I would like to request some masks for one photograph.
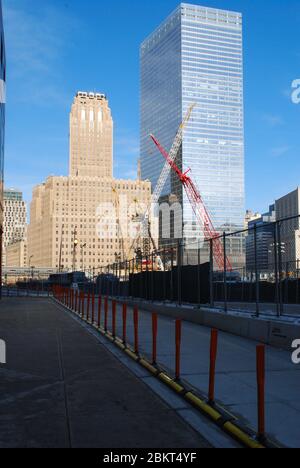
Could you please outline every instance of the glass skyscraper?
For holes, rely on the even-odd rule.
[[[6,62],[5,49],[4,32],[3,23],[2,8],[2,4],[1,0],[0,1],[0,291],[1,293],[2,277],[2,248],[3,226],[3,213],[4,209],[3,205],[4,167],[4,147],[5,125],[5,110],[6,92],[5,88],[6,84]]]
[[[191,169],[191,177],[198,187],[217,231],[221,233],[240,230],[244,225],[244,139],[242,14],[234,12],[220,10],[182,3],[142,44],[140,52],[141,70],[141,169],[143,178],[150,179],[154,188],[164,164],[164,159],[157,151],[149,137],[150,132],[154,134],[169,152],[178,127],[190,105],[196,104],[189,124],[185,132],[182,147],[177,160],[177,165],[184,170]],[[163,196],[174,194],[183,205],[184,238],[190,240],[199,237],[199,232],[195,232],[194,217],[191,207],[178,179],[172,175],[165,187]],[[231,255],[239,257],[243,255],[243,243],[236,238],[230,243]]]

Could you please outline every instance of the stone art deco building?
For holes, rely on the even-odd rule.
[[[133,180],[117,180],[113,178],[113,122],[108,102],[104,94],[78,92],[74,100],[70,116],[70,143],[69,176],[63,177],[51,176],[42,184],[34,188],[31,206],[30,223],[28,230],[28,255],[35,267],[49,267],[70,270],[97,270],[101,267],[114,263],[117,258],[133,257],[132,245],[134,236],[131,230],[135,230],[132,221],[139,207],[149,203],[151,195],[151,185],[149,181]],[[74,250],[74,240],[77,245]]]

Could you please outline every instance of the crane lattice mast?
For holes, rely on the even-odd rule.
[[[144,240],[144,251],[145,255],[150,255],[150,240],[155,252],[156,248],[155,242],[151,234],[150,217],[151,210],[158,202],[171,170],[169,162],[170,161],[175,162],[178,152],[182,143],[184,131],[191,117],[194,108],[197,104],[192,104],[189,108],[184,118],[179,127],[175,138],[170,151],[168,155],[169,161],[168,160],[166,162],[161,173],[151,198],[151,201],[146,210],[142,218],[142,237]],[[132,249],[137,239],[135,239],[132,245],[130,250]]]
[[[225,260],[224,249],[221,242],[219,233],[215,230],[210,216],[208,212],[198,189],[189,175],[190,169],[184,173],[179,169],[175,162],[170,156],[157,139],[152,134],[150,136],[152,140],[166,160],[170,167],[177,175],[184,188],[195,215],[199,224],[203,226],[204,236],[206,240],[212,240],[213,248],[213,255],[216,263],[220,271],[225,271],[225,265],[228,272],[232,271],[232,265],[227,256]]]

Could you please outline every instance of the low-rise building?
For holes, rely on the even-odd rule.
[[[25,268],[27,265],[27,244],[25,240],[20,240],[22,241],[17,241],[12,243],[7,246],[6,251],[6,267]]]

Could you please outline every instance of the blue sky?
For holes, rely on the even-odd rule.
[[[79,90],[99,91],[108,94],[115,124],[115,176],[132,177],[136,174],[136,163],[139,153],[139,44],[180,2],[173,0],[3,0],[8,67],[7,84],[7,124],[5,174],[6,186],[23,189],[26,200],[30,200],[32,187],[52,174],[65,175],[68,170],[68,125],[69,111],[74,94]],[[244,13],[245,116],[246,158],[246,207],[263,212],[273,200],[300,185],[300,161],[299,142],[300,106],[291,102],[291,82],[300,77],[300,0],[203,0],[202,5],[239,11]]]

